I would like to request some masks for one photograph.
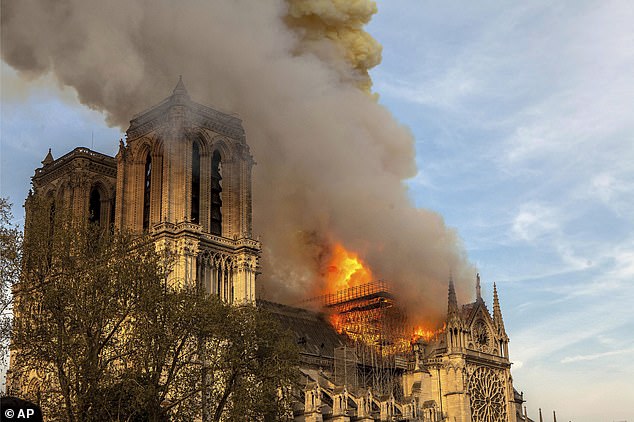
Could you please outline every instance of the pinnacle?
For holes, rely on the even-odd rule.
[[[496,285],[494,282],[493,291],[493,318],[496,325],[500,328],[501,332],[505,332],[504,326],[498,294]]]
[[[456,294],[453,279],[451,276],[449,281],[448,298],[448,314],[457,313],[458,311],[458,307]]]
[[[46,166],[54,161],[54,159],[51,152],[51,148],[49,148],[46,156],[42,162],[41,163]]]
[[[179,79],[177,84],[173,91],[173,94],[183,94],[187,95],[188,94],[183,82],[182,77],[182,75],[179,75]]]

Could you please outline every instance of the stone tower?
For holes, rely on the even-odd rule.
[[[36,169],[32,181],[32,190],[29,194],[25,206],[28,214],[31,199],[35,196],[44,199],[50,204],[51,210],[67,210],[74,218],[84,218],[96,223],[106,226],[112,224],[114,217],[115,190],[117,170],[114,158],[107,155],[96,152],[84,147],[77,147],[72,151],[55,160],[50,149],[42,163],[42,167]]]
[[[175,253],[176,261],[170,277],[173,281],[187,285],[202,283],[210,293],[218,295],[228,303],[255,302],[255,279],[260,243],[252,238],[251,173],[254,162],[247,145],[241,120],[237,116],[223,113],[192,101],[180,78],[172,95],[157,105],[133,117],[127,132],[127,144],[120,143],[120,150],[116,156],[117,172],[115,226],[137,232],[148,231],[153,234],[159,247],[167,247]]]
[[[239,118],[193,102],[180,78],[172,95],[157,105],[134,117],[126,133],[127,143],[120,141],[118,154],[113,157],[80,146],[55,160],[50,149],[32,179],[32,189],[25,203],[27,222],[36,200],[43,199],[52,219],[57,213],[77,221],[89,221],[111,229],[116,228],[140,234],[145,232],[151,236],[159,249],[168,248],[176,259],[168,280],[178,285],[203,285],[209,292],[232,304],[255,303],[255,281],[261,242],[252,238],[251,173],[254,162],[245,139],[245,133]],[[7,391],[28,397],[39,397],[43,394],[57,394],[58,385],[54,373],[47,368],[24,366],[20,350],[11,350],[11,369],[7,376]],[[25,321],[18,310],[38,308],[27,291],[27,295],[15,290],[14,313],[16,324]]]
[[[261,245],[252,235],[252,214],[251,173],[254,162],[249,150],[241,120],[237,116],[221,112],[192,101],[180,78],[172,95],[157,105],[133,117],[126,133],[127,142],[120,141],[119,150],[115,158],[81,147],[55,160],[50,150],[33,177],[33,195],[48,199],[52,208],[69,210],[75,218],[85,219],[138,233],[147,232],[152,234],[159,248],[167,247],[175,256],[174,268],[170,275],[170,281],[184,285],[200,283],[211,293],[219,296],[228,303],[255,303],[255,278]]]

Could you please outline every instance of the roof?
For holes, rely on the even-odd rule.
[[[477,302],[473,302],[466,304],[462,305],[462,310],[461,308],[462,314],[462,318],[467,319],[471,316],[478,304]]]
[[[78,147],[57,159],[53,159],[50,150],[46,157],[42,162],[43,166],[35,170],[34,180],[39,179],[55,172],[64,167],[75,160],[84,159],[88,161],[90,170],[112,177],[116,177],[117,165],[115,158],[105,154],[97,152],[85,147]]]
[[[466,321],[470,321],[475,315],[480,306],[484,309],[485,313],[490,317],[488,318],[492,320],[492,319],[485,302],[481,299],[477,299],[476,301],[462,305],[461,314],[462,318]]]
[[[301,353],[334,358],[334,349],[345,345],[345,337],[337,333],[327,320],[324,314],[314,312],[304,309],[258,299],[257,304],[260,308],[269,312],[279,321],[283,328],[291,332],[295,335],[296,341]]]
[[[181,107],[186,116],[186,120],[196,125],[212,130],[217,133],[244,142],[245,138],[245,134],[241,120],[237,115],[220,111],[195,102],[191,100],[182,80],[180,77],[179,80],[171,96],[167,98],[160,103],[134,116],[126,133],[128,139],[133,139],[144,135],[151,132],[163,124],[168,124],[168,119],[169,111],[172,107],[177,106]]]

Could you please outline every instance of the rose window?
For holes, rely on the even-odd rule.
[[[503,422],[507,420],[506,413],[506,406],[504,382],[489,368],[482,367],[476,369],[471,376],[469,384],[470,392],[471,413],[473,422]]]

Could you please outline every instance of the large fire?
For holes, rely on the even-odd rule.
[[[407,316],[403,314],[390,291],[389,284],[382,281],[375,281],[367,264],[354,252],[348,250],[342,245],[338,243],[333,246],[325,273],[324,303],[330,309],[329,322],[340,333],[345,334],[354,341],[375,347],[385,356],[397,353],[402,353],[409,349],[411,343],[421,340],[427,343],[434,341],[446,329],[423,324],[412,327],[407,320]]]
[[[337,242],[332,249],[330,260],[328,264],[326,275],[326,288],[324,293],[330,294],[367,283],[373,280],[372,273],[368,267],[359,257],[356,253],[349,251],[342,245]]]
[[[444,332],[446,328],[446,324],[444,324],[442,328],[438,328],[434,329],[426,328],[419,326],[415,328],[412,338],[412,343],[420,339],[426,342],[429,342],[437,338],[440,334]]]
[[[345,328],[344,323],[344,319],[341,314],[336,313],[332,313],[334,314],[329,315],[329,322],[338,333],[341,334],[344,332]]]

